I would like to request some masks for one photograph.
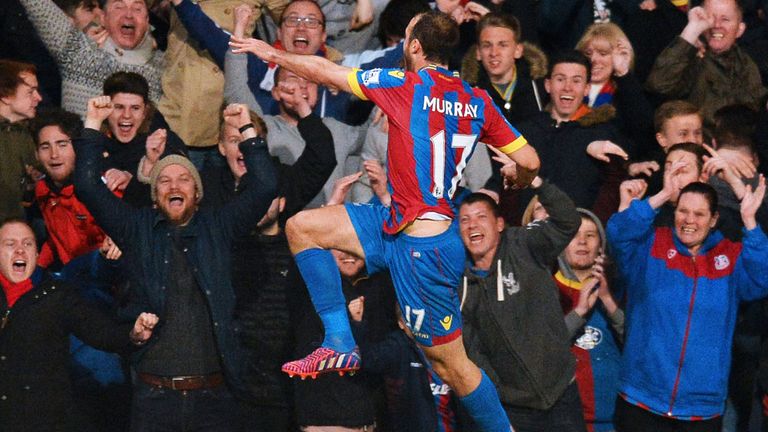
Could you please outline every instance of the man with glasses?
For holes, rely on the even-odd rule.
[[[273,46],[294,54],[317,55],[346,66],[367,69],[378,67],[392,67],[398,65],[402,56],[402,49],[395,48],[345,55],[326,44],[325,17],[318,4],[311,0],[297,0],[290,3],[283,12],[277,34],[278,39]],[[223,68],[224,57],[227,51],[230,34],[223,30],[204,14],[198,5],[189,0],[173,0],[177,14],[191,36],[216,59],[219,66]],[[248,89],[256,98],[264,113],[269,114],[279,114],[279,108],[271,93],[274,86],[276,67],[249,55],[248,68]],[[321,85],[318,89],[318,102],[313,112],[321,117],[332,117],[342,121],[347,119],[351,99],[349,94],[325,87]],[[240,37],[247,35],[247,28],[252,12],[251,8],[240,6],[234,10],[235,19],[234,34]]]
[[[205,163],[217,160],[217,139],[219,111],[224,102],[223,89],[224,83],[223,56],[197,43],[198,35],[188,33],[186,26],[177,13],[172,12],[162,82],[163,93],[158,106],[172,130],[178,134],[190,149],[189,156],[200,170]],[[263,13],[268,13],[276,23],[290,0],[218,0],[196,2],[199,6],[195,5],[197,13],[211,20],[220,32],[233,32],[232,12],[240,5],[252,11],[245,24],[248,34],[252,33],[256,23],[261,19]]]

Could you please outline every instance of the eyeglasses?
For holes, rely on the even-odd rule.
[[[282,23],[286,25],[286,27],[299,27],[300,23],[303,23],[305,27],[311,29],[315,29],[322,25],[323,21],[317,18],[313,17],[288,16],[284,18]]]

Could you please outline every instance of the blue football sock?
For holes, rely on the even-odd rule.
[[[308,249],[295,254],[295,260],[307,286],[311,299],[325,329],[325,336],[322,346],[342,352],[351,351],[355,346],[355,342],[351,332],[346,306],[341,284],[341,277],[335,260],[330,250],[318,249]]]
[[[506,414],[500,402],[495,386],[485,373],[481,369],[482,378],[478,387],[469,394],[463,397],[459,398],[459,401],[467,411],[481,431],[488,432],[508,432],[512,429]]]

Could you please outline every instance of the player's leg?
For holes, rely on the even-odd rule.
[[[322,346],[341,352],[348,352],[353,350],[355,346],[348,320],[345,301],[341,286],[341,277],[330,249],[339,249],[360,257],[364,257],[360,243],[344,206],[338,205],[303,211],[288,220],[286,227],[286,234],[297,265],[304,279],[316,310],[322,321],[325,329],[325,336]]]
[[[461,336],[461,314],[456,288],[460,282],[466,257],[464,247],[454,227],[448,230],[440,235],[427,238],[417,238],[401,235],[398,239],[397,251],[391,263],[390,269],[406,323],[428,358],[437,374],[455,391],[464,407],[482,431],[509,431],[511,427],[492,382],[467,356]]]
[[[337,249],[364,258],[364,251],[349,215],[345,205],[335,205],[302,211],[290,218],[286,224],[286,233],[291,251],[295,256],[306,249]]]
[[[461,337],[448,343],[429,347],[421,345],[421,347],[435,371],[444,382],[448,384],[459,397],[459,401],[478,427],[483,431],[498,431],[509,432],[511,429],[509,421],[501,405],[498,394],[494,385],[487,375],[468,358]]]
[[[342,290],[340,272],[329,249],[338,249],[366,259],[364,250],[346,206],[338,205],[303,211],[288,220],[286,227],[286,234],[297,265],[304,279],[314,306],[324,326],[325,334],[321,347],[305,358],[284,364],[283,370],[290,375],[308,376],[315,377],[320,373],[333,372],[350,372],[360,368],[360,360],[351,331],[348,319],[345,299]],[[376,209],[365,207],[359,210],[376,214]]]

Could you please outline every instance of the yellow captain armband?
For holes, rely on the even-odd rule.
[[[528,142],[523,136],[519,136],[519,137],[510,143],[504,146],[499,148],[500,151],[506,154],[512,153],[520,149],[525,146]]]
[[[368,99],[363,92],[358,80],[358,73],[361,69],[353,69],[347,76],[348,83],[350,87],[353,94],[362,100],[368,100]]]

